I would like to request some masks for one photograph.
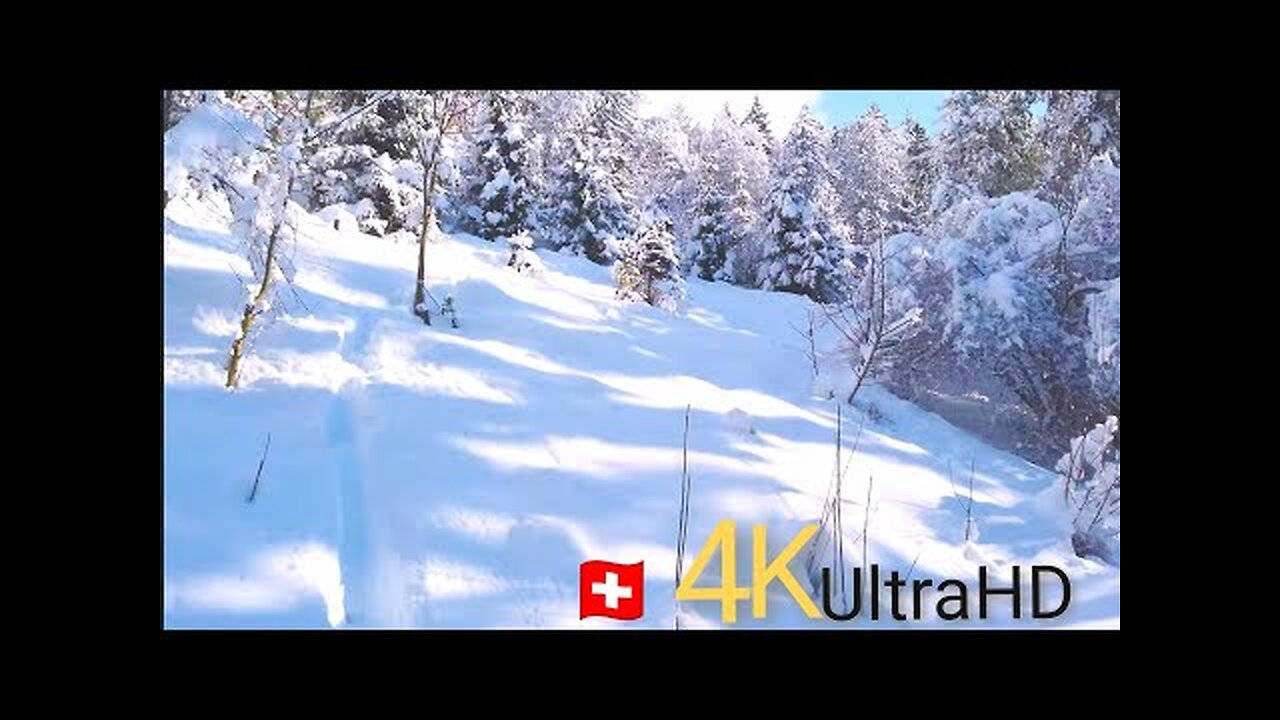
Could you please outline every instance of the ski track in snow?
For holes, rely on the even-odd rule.
[[[308,309],[283,296],[294,314],[265,327],[244,367],[243,387],[231,394],[220,387],[228,321],[242,300],[230,238],[214,210],[193,202],[171,202],[166,212],[165,327],[166,625],[173,627],[672,627],[683,411],[692,405],[689,453],[693,487],[686,569],[719,519],[736,519],[740,583],[750,555],[751,523],[766,523],[771,558],[804,523],[817,522],[833,476],[836,407],[810,378],[804,349],[787,324],[802,325],[807,303],[798,297],[691,281],[689,307],[679,315],[615,301],[607,268],[539,250],[548,269],[542,278],[519,277],[505,267],[506,248],[462,236],[429,247],[428,282],[435,297],[455,296],[463,328],[425,327],[408,313],[417,250],[303,217],[296,288]],[[870,561],[920,577],[963,578],[976,588],[978,562],[1002,574],[1010,564],[1063,566],[1073,578],[1072,609],[1048,627],[1119,627],[1119,570],[1074,557],[1053,501],[1052,473],[983,444],[934,416],[873,387],[863,393],[887,418],[877,425],[845,405],[844,558],[860,563],[864,515]],[[646,616],[635,624],[577,618],[577,570],[587,558],[646,563]],[[775,583],[767,622],[750,618],[749,604],[740,605],[738,627],[828,627],[803,616]],[[947,473],[965,477],[972,459],[978,541],[964,543],[964,514]],[[687,627],[720,627],[719,603],[682,603]],[[273,437],[258,498],[245,501],[267,432]],[[944,624],[953,627],[1031,627],[1031,621],[1012,621],[1005,610],[989,622]],[[854,621],[837,627],[916,627],[930,624]],[[718,556],[698,584],[718,584]],[[797,560],[791,566],[802,583],[815,577]],[[827,538],[818,564],[829,563],[835,544]]]

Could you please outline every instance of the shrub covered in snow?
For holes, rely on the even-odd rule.
[[[1080,301],[1099,288],[1089,274],[1067,261],[1081,257],[1077,234],[1064,238],[1059,211],[1029,193],[1014,193],[997,198],[970,197],[957,201],[937,219],[934,239],[899,235],[892,244],[890,268],[910,286],[912,299],[923,308],[924,327],[908,348],[913,361],[894,368],[895,382],[913,396],[923,388],[956,394],[977,391],[996,396],[1008,393],[1031,421],[1020,429],[1017,444],[1041,459],[1056,458],[1070,437],[1101,418],[1103,407],[1095,388],[1106,389],[1113,366],[1109,340],[1098,332],[1110,327],[1103,315],[1114,320],[1118,343],[1118,282],[1115,286],[1114,306],[1098,305],[1103,299],[1091,301],[1098,317],[1086,323]],[[1118,242],[1115,247],[1115,267],[1118,274]],[[1114,315],[1106,315],[1105,307],[1114,307]],[[1109,267],[1099,260],[1093,267]]]
[[[241,172],[256,162],[257,148],[266,141],[266,133],[252,119],[216,94],[210,94],[210,99],[192,109],[165,136],[165,190],[169,198],[202,197],[215,190],[225,191],[231,174]]]
[[[508,262],[508,267],[514,268],[519,274],[537,275],[542,273],[543,266],[533,249],[533,240],[527,231],[513,236],[508,240],[511,252]]]
[[[1119,418],[1111,416],[1087,433],[1071,441],[1071,449],[1058,462],[1056,468],[1064,485],[1064,495],[1073,516],[1073,548],[1080,557],[1095,556],[1107,561],[1118,562],[1120,538],[1120,471]]]
[[[339,204],[351,206],[360,231],[378,235],[385,235],[401,229],[415,228],[421,223],[422,205],[422,170],[420,164],[407,160],[395,160],[386,154],[375,156],[373,147],[365,145],[341,145],[321,148],[309,157],[310,173],[306,179],[311,205],[317,209]]]
[[[678,270],[679,264],[669,223],[662,221],[655,221],[644,226],[632,237],[622,244],[618,259],[614,268],[618,298],[642,301],[651,305],[672,308],[682,297],[683,283]]]

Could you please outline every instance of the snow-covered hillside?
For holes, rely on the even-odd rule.
[[[689,458],[692,486],[687,566],[719,520],[738,521],[739,582],[749,583],[750,524],[767,523],[771,558],[804,523],[817,522],[830,487],[835,457],[836,401],[812,378],[801,328],[810,302],[802,297],[690,280],[685,308],[678,313],[617,301],[608,270],[580,258],[541,253],[545,273],[531,278],[508,269],[506,248],[468,236],[449,236],[428,248],[427,279],[435,297],[454,296],[461,327],[425,326],[410,314],[416,247],[344,230],[296,208],[300,238],[287,259],[296,272],[287,312],[257,337],[236,392],[224,390],[226,353],[245,297],[240,277],[250,273],[229,230],[225,204],[182,197],[167,205],[165,245],[165,618],[168,627],[672,627],[683,421],[690,404]],[[918,577],[963,579],[976,589],[979,564],[1006,585],[1010,565],[1050,564],[1064,569],[1072,580],[1072,606],[1048,627],[1119,627],[1119,570],[1073,555],[1053,474],[985,444],[916,407],[871,386],[858,396],[879,410],[871,415],[845,405],[843,438],[858,447],[843,482],[846,561],[861,564],[863,517],[868,518],[868,561]],[[578,618],[578,566],[587,559],[646,563],[645,616],[631,623]],[[1038,621],[1010,619],[1008,599],[994,599],[992,620],[832,623],[806,618],[775,582],[767,620],[754,620],[743,604],[736,627],[1036,627]],[[719,602],[684,602],[687,627],[720,626]],[[964,542],[968,470],[972,464],[977,541]],[[247,502],[268,435],[270,443],[255,500]],[[717,584],[718,557],[698,584]]]

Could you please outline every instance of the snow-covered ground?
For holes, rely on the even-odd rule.
[[[257,338],[236,392],[223,389],[225,358],[246,292],[236,276],[248,277],[223,205],[179,197],[165,211],[165,614],[168,627],[672,627],[684,411],[691,405],[689,444],[692,490],[686,569],[719,520],[738,521],[738,583],[750,585],[751,524],[767,524],[771,558],[802,525],[818,521],[834,475],[836,403],[812,376],[802,336],[809,302],[801,297],[690,280],[686,308],[677,313],[616,301],[608,270],[582,259],[540,252],[546,270],[536,278],[507,269],[507,248],[468,236],[449,236],[428,248],[427,273],[432,295],[455,297],[461,328],[427,327],[410,314],[416,247],[334,228],[331,222],[297,211],[300,239],[289,254],[297,292],[281,296],[290,311]],[[766,621],[751,618],[749,603],[740,604],[738,628],[1119,627],[1119,569],[1073,556],[1052,473],[1000,451],[874,386],[859,395],[877,414],[844,407],[844,447],[858,443],[843,480],[846,561],[861,564],[863,518],[868,518],[867,561],[918,578],[959,578],[970,584],[974,617],[978,567],[986,564],[999,586],[1008,584],[1010,565],[1048,564],[1065,569],[1072,582],[1071,608],[1053,621],[1030,620],[1030,585],[1024,581],[1024,619],[1012,620],[1007,599],[994,599],[991,620],[899,622],[861,618],[847,624],[806,618],[775,581]],[[587,559],[646,563],[645,616],[636,622],[578,618],[578,566]],[[683,602],[686,627],[720,627],[720,604]],[[964,507],[972,463],[977,540],[966,544]],[[246,503],[268,434],[271,441],[255,500]],[[719,557],[712,560],[698,585],[718,585]],[[804,555],[791,566],[805,584]],[[843,382],[831,365],[821,375]]]

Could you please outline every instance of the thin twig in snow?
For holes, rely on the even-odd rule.
[[[261,476],[267,455],[270,446],[271,434],[268,433],[265,447],[256,472],[254,483],[250,494],[247,500],[248,503],[252,503],[256,496]]]

